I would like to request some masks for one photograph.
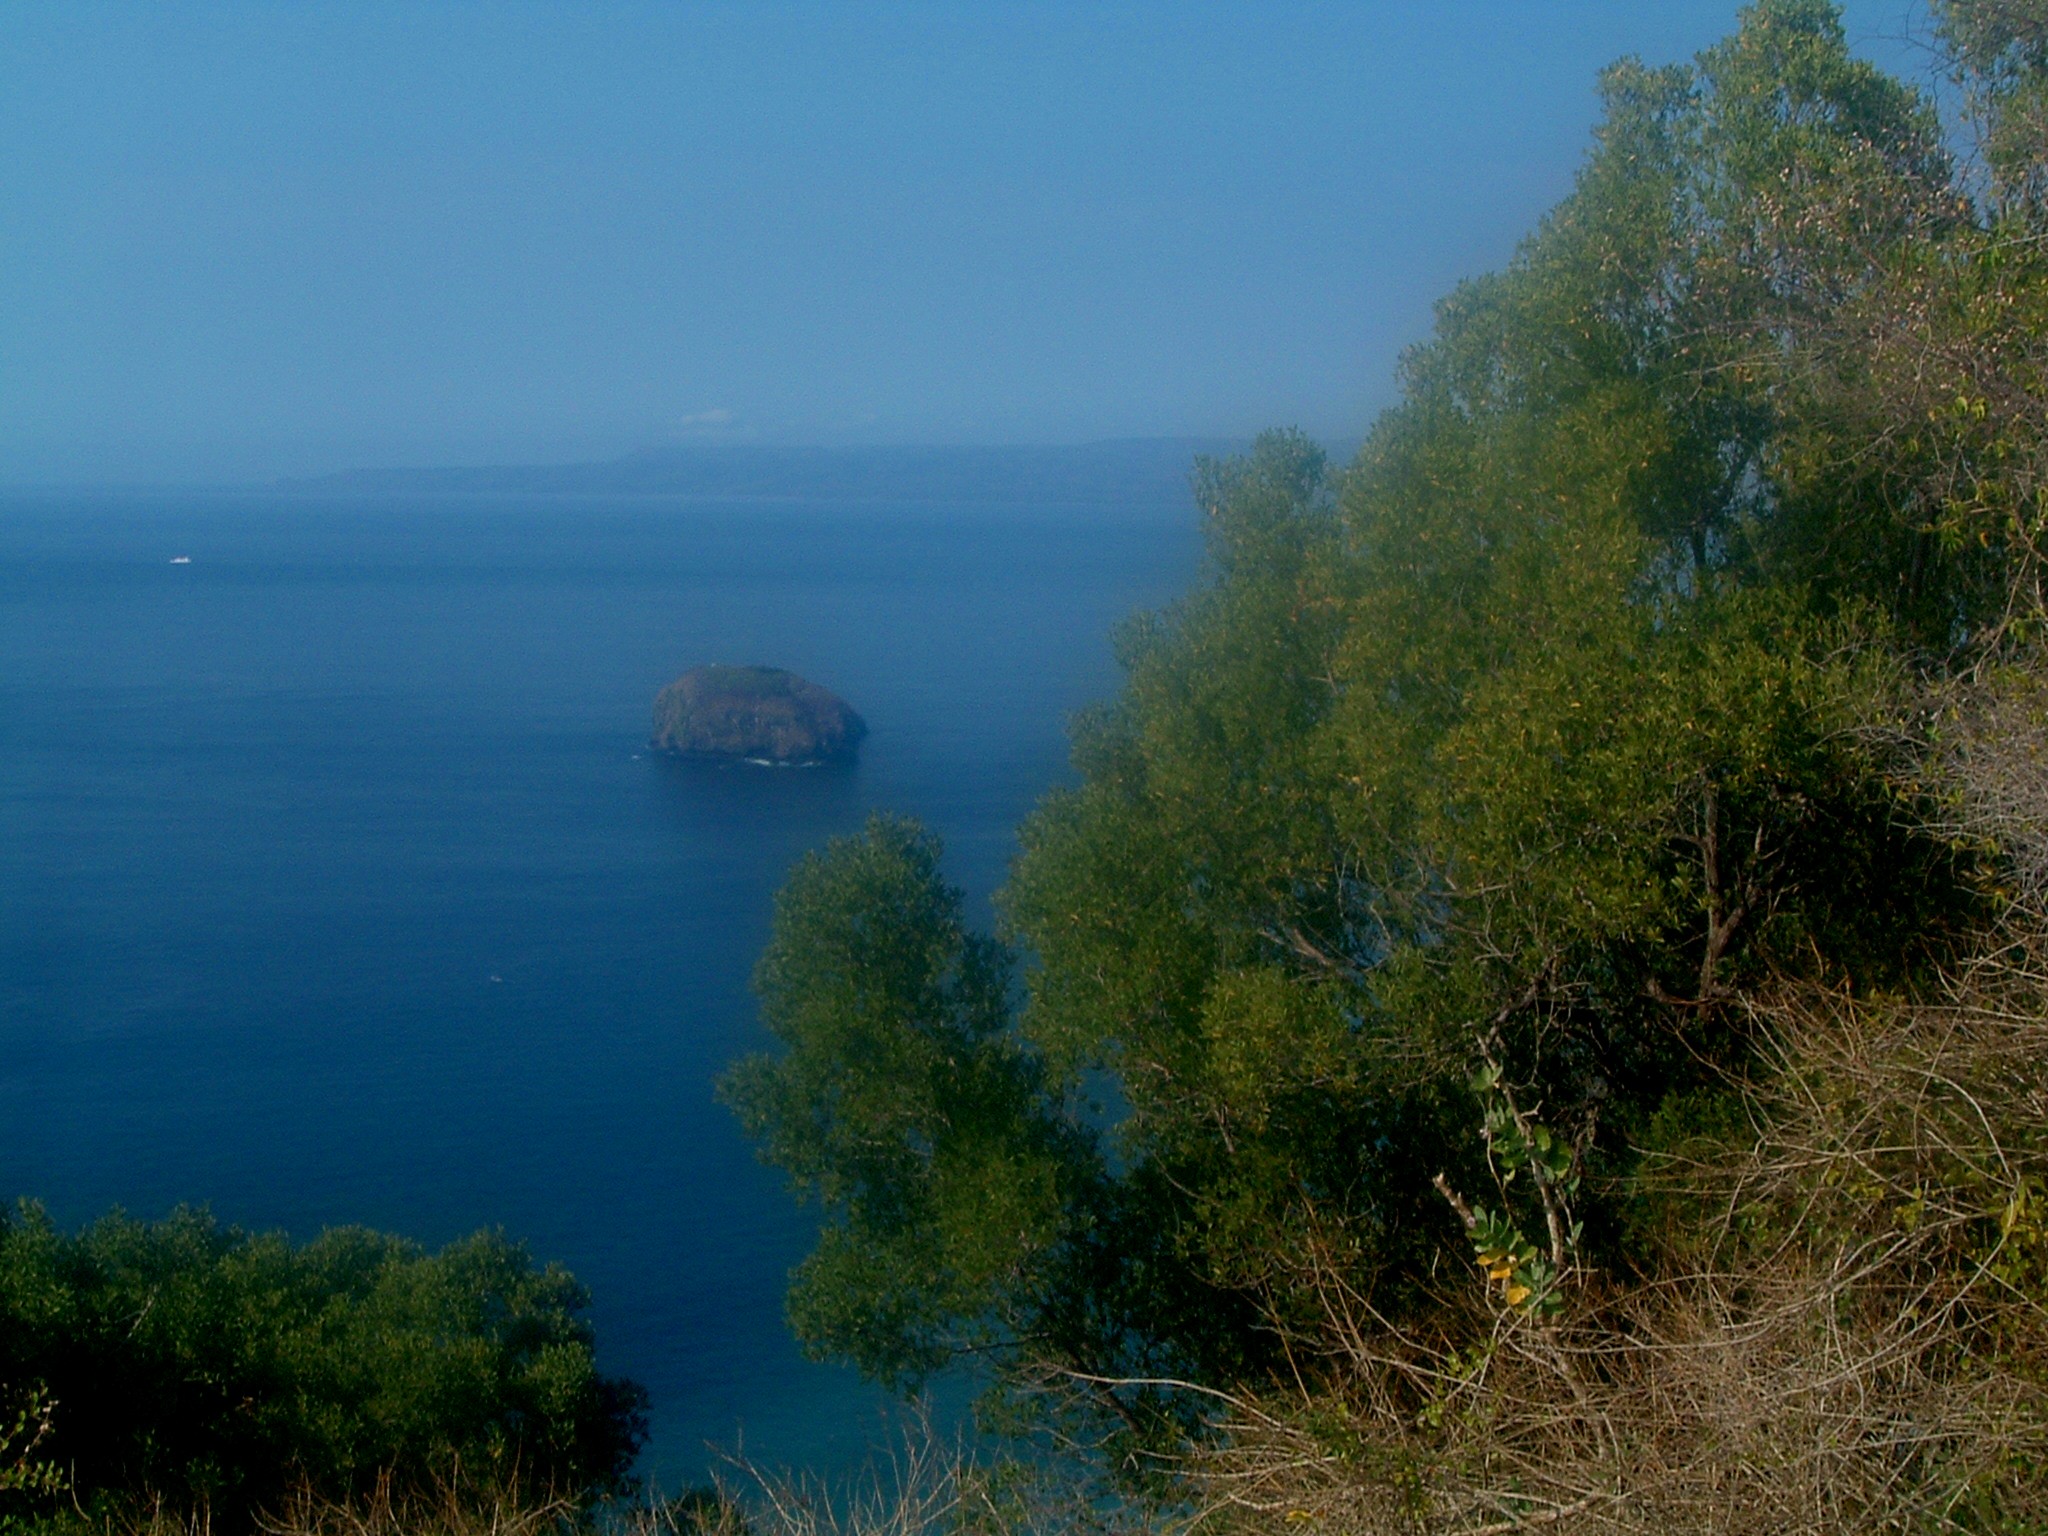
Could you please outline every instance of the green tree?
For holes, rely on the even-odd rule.
[[[305,1245],[222,1227],[202,1211],[182,1210],[155,1224],[113,1214],[73,1236],[60,1232],[40,1208],[26,1204],[0,1223],[0,1382],[37,1383],[47,1410],[38,1456],[67,1472],[75,1498],[206,1510],[217,1524],[242,1525],[301,1487],[341,1499],[390,1477],[401,1492],[427,1490],[456,1466],[509,1490],[593,1496],[622,1487],[642,1433],[639,1389],[596,1371],[583,1289],[560,1267],[536,1267],[524,1248],[483,1232],[429,1255],[407,1241],[360,1229],[336,1229]]]
[[[908,1382],[1015,1319],[1011,1289],[1025,1268],[1055,1242],[1060,1214],[1088,1173],[1083,1147],[1043,1106],[1040,1074],[1009,1033],[1010,961],[997,944],[966,932],[960,896],[939,878],[937,843],[907,822],[877,816],[863,833],[801,862],[778,898],[774,936],[755,976],[765,1022],[789,1049],[744,1062],[727,1077],[723,1092],[801,1194],[822,1202],[834,1217],[794,1280],[790,1311],[800,1337],[892,1382]]]

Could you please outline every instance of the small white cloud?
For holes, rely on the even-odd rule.
[[[679,425],[686,429],[720,428],[732,425],[736,419],[735,413],[727,408],[721,407],[684,415],[680,418]]]

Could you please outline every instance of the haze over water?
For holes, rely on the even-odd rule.
[[[0,1185],[43,1198],[66,1225],[118,1204],[151,1218],[186,1200],[250,1228],[372,1224],[434,1244],[499,1224],[591,1287],[602,1365],[651,1389],[655,1432],[644,1467],[668,1484],[702,1472],[707,1438],[788,1462],[843,1463],[873,1427],[876,1398],[847,1373],[802,1362],[783,1327],[780,1292],[810,1228],[711,1094],[723,1065],[763,1042],[746,984],[782,874],[799,855],[886,807],[926,819],[984,921],[1021,817],[1065,769],[1065,716],[1116,686],[1108,634],[1119,617],[1183,590],[1198,559],[1193,507],[1021,510],[924,505],[787,507],[581,500],[14,496],[0,503]],[[819,771],[695,768],[644,751],[653,692],[689,664],[755,661],[792,668],[847,696],[872,729],[857,768]]]

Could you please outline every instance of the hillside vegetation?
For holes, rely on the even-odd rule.
[[[971,932],[927,832],[885,817],[796,870],[758,974],[764,1015],[787,1049],[736,1068],[726,1091],[765,1151],[828,1219],[790,1294],[791,1321],[809,1348],[905,1387],[966,1356],[988,1371],[990,1423],[1047,1437],[1167,1509],[1231,1524],[1355,1531],[2048,1531],[2048,686],[2042,556],[2048,523],[2048,7],[2039,0],[1948,0],[1934,9],[1947,105],[1853,57],[1823,0],[1763,0],[1689,68],[1616,64],[1603,79],[1605,115],[1577,184],[1503,271],[1456,289],[1354,464],[1338,470],[1292,433],[1197,474],[1210,558],[1199,590],[1122,631],[1123,693],[1076,726],[1077,779],[1028,820],[995,937]]]

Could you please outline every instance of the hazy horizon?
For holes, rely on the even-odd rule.
[[[1052,445],[1149,437],[1244,438],[1276,424],[1352,441],[1392,394],[1399,352],[1428,333],[1432,304],[1459,280],[1496,267],[1570,183],[1597,117],[1596,73],[1618,55],[1682,60],[1731,29],[1733,0],[1551,3],[1452,0],[1440,6],[901,6],[861,13],[813,4],[279,8],[20,3],[0,19],[0,484],[247,483],[370,467],[594,462],[682,443]],[[1903,0],[1853,0],[1846,18],[1860,50],[1912,73],[1914,8]]]

